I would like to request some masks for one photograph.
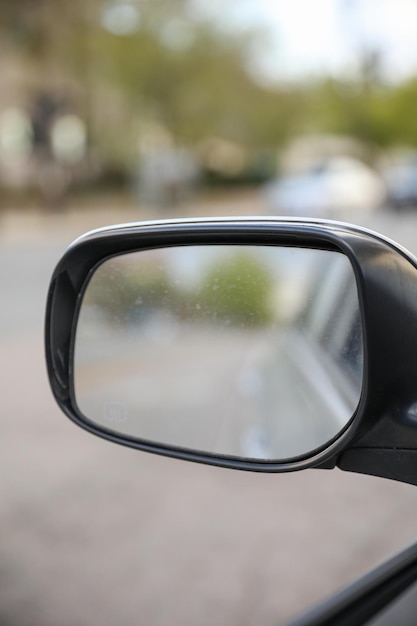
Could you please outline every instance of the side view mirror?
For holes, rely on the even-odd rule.
[[[379,235],[353,226],[316,220],[242,218],[151,222],[105,228],[86,234],[71,245],[58,264],[51,280],[46,317],[46,356],[51,387],[58,404],[73,421],[90,432],[120,444],[168,456],[239,469],[274,472],[292,471],[309,467],[340,468],[417,484],[417,263],[405,250]]]

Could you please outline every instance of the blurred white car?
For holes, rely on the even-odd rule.
[[[316,217],[338,217],[345,212],[368,210],[374,209],[381,205],[385,197],[385,188],[381,179],[375,171],[359,160],[349,157],[335,157],[320,162],[310,169],[296,175],[282,177],[267,184],[264,189],[265,200],[270,213],[285,215]]]

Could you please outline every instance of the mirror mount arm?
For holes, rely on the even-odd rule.
[[[352,447],[344,451],[340,456],[337,462],[337,466],[342,470],[376,476],[415,485],[417,485],[417,449],[400,449],[368,448]]]

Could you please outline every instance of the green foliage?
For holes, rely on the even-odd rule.
[[[246,69],[243,47],[239,48],[234,41],[226,41],[216,33],[198,25],[193,28],[193,42],[183,50],[173,50],[166,47],[153,30],[142,29],[132,37],[119,38],[103,33],[98,37],[96,55],[100,60],[102,75],[125,94],[130,110],[135,111],[139,119],[156,121],[168,129],[175,139],[181,143],[192,144],[211,136],[223,137],[249,147],[260,146],[276,146],[288,136],[292,107],[286,94],[257,85]]]
[[[357,81],[345,81],[329,79],[323,80],[304,88],[304,97],[305,105],[300,117],[304,120],[304,125],[309,131],[338,133],[356,138],[370,148],[383,148],[391,145],[402,144],[417,146],[417,119],[413,112],[417,96],[417,79],[413,79],[399,85],[385,85],[379,82]]]
[[[251,255],[244,252],[238,252],[227,258],[220,260],[213,265],[201,281],[201,287],[196,297],[202,316],[208,320],[219,321],[232,325],[259,326],[266,324],[272,320],[271,300],[273,279],[269,270],[260,260]]]

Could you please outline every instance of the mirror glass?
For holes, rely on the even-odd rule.
[[[84,293],[77,326],[74,350],[74,395],[81,415],[99,427],[137,439],[214,454],[251,459],[274,461],[287,460],[310,453],[336,436],[350,420],[359,402],[362,387],[363,353],[362,333],[355,277],[349,259],[339,252],[300,248],[265,246],[204,245],[154,249],[125,254],[107,260],[96,269]]]

